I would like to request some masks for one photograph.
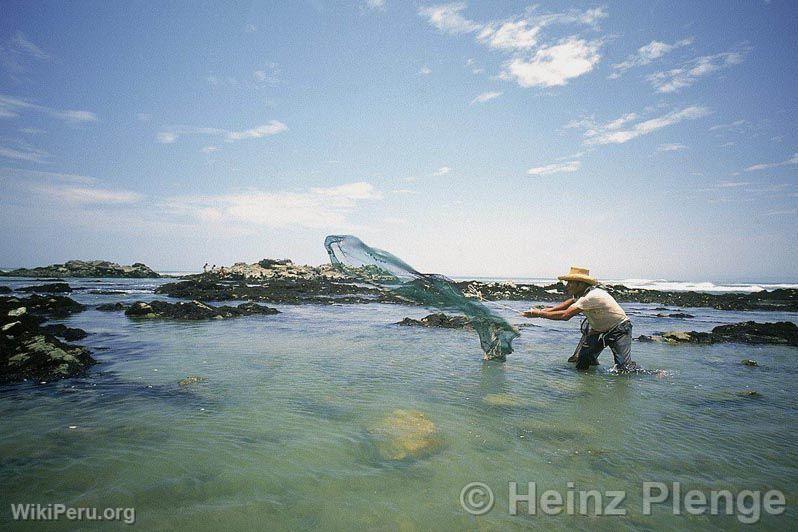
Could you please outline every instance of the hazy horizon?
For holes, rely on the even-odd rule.
[[[354,1],[346,2],[135,4],[4,1],[0,23],[0,208],[0,261],[10,267],[41,266],[77,258],[144,263],[160,271],[199,270],[205,262],[219,265],[286,257],[303,264],[325,264],[324,236],[346,232],[397,255],[421,271],[460,277],[554,277],[574,265],[589,267],[599,278],[782,282],[798,280],[798,138],[795,127],[798,117],[798,5],[782,1],[724,5],[691,2],[601,3]]]

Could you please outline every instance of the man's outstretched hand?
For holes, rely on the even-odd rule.
[[[522,313],[522,316],[529,318],[541,317],[540,316],[539,309],[531,309]]]

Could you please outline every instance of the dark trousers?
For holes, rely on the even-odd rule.
[[[605,347],[610,347],[614,357],[614,361],[618,369],[624,369],[631,361],[632,326],[631,321],[626,320],[609,331],[602,333],[591,331],[587,323],[583,323],[583,334],[573,356],[568,360],[576,363],[576,368],[582,370],[598,364],[598,357]]]

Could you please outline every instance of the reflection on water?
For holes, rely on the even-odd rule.
[[[579,374],[565,363],[578,339],[578,323],[534,322],[542,327],[525,327],[507,363],[483,363],[478,342],[470,332],[393,326],[401,317],[421,317],[425,310],[386,305],[280,306],[282,314],[197,323],[130,321],[122,314],[88,310],[65,322],[93,333],[85,341],[101,363],[85,377],[44,386],[25,383],[0,389],[0,491],[0,502],[60,502],[75,506],[135,506],[138,524],[148,528],[217,529],[370,528],[384,530],[545,528],[612,529],[739,527],[734,517],[672,516],[665,507],[651,516],[640,515],[642,481],[682,482],[689,489],[780,489],[787,495],[787,516],[762,518],[764,527],[778,529],[795,520],[798,453],[795,438],[798,383],[794,348],[737,345],[673,346],[634,343],[633,358],[645,368],[666,370],[658,375],[614,375],[606,371],[612,354],[604,353],[598,370]],[[507,481],[565,492],[568,481],[579,489],[628,490],[625,518],[508,515]],[[696,320],[655,318],[654,306],[635,304],[635,333],[688,327],[705,330],[720,322],[796,320],[795,314],[735,313],[691,308]],[[89,305],[144,297],[130,290],[149,289],[160,281],[118,281],[106,283],[71,282],[74,286],[127,291],[124,296],[77,292],[72,296]],[[495,488],[496,508],[485,516],[471,517],[459,507],[460,488],[477,479]],[[412,450],[417,438],[432,437],[425,419],[434,425],[435,444],[397,460],[385,459],[374,437],[400,438]],[[207,379],[181,387],[177,382],[191,374]],[[761,367],[749,368],[739,363],[744,357],[757,360]],[[738,391],[756,389],[762,397],[744,397]],[[423,413],[423,417],[396,415],[396,411]],[[11,518],[3,509],[0,524]]]

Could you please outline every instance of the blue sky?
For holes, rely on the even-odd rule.
[[[223,264],[279,256],[317,265],[327,259],[321,242],[328,233],[350,233],[396,254],[423,270],[455,275],[553,276],[573,264],[587,266],[601,278],[661,278],[695,280],[798,280],[798,135],[798,9],[794,2],[633,2],[579,3],[358,1],[296,2],[3,2],[0,18],[0,265],[38,265],[76,258],[102,258],[126,263],[141,261],[160,269],[199,269],[204,262]]]

